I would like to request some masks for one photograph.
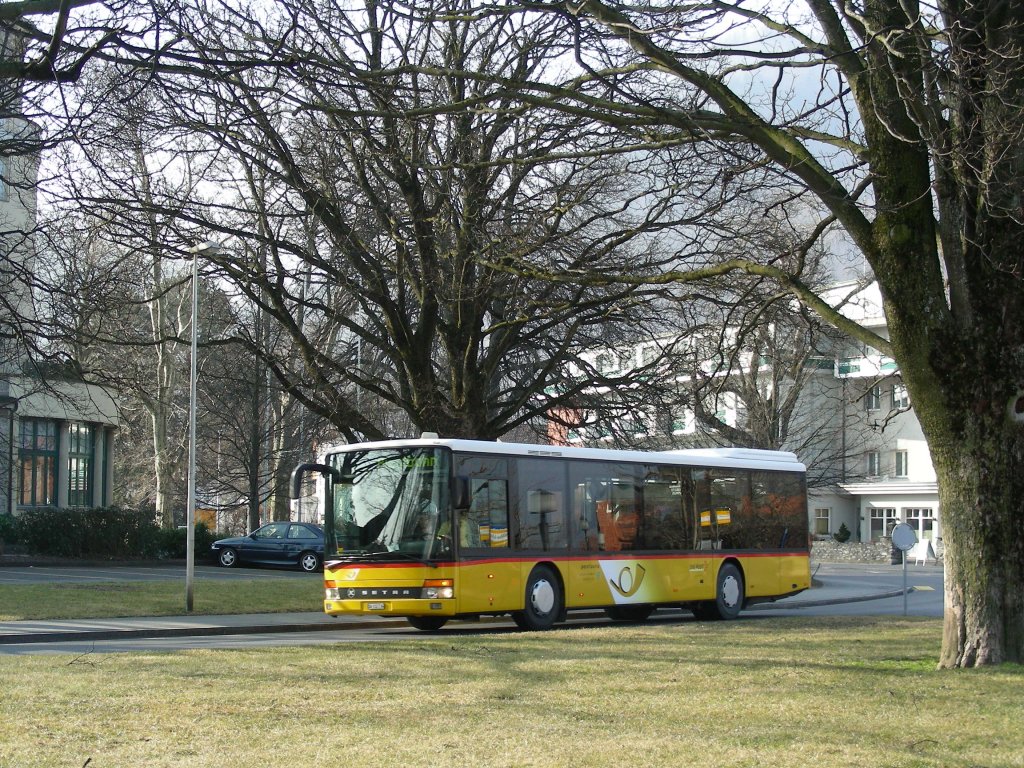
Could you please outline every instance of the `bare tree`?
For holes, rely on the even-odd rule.
[[[758,170],[799,185],[823,210],[822,228],[837,223],[868,261],[882,290],[890,337],[882,338],[842,317],[811,291],[798,274],[782,265],[739,258],[713,265],[637,276],[642,280],[683,281],[744,272],[770,278],[844,332],[896,359],[929,443],[938,476],[946,542],[946,619],[941,664],[950,668],[1024,659],[1024,555],[1021,516],[1024,482],[1018,469],[1024,456],[1024,352],[1020,198],[1024,165],[1022,86],[1024,82],[1024,6],[1001,2],[911,4],[873,0],[851,3],[820,0],[756,9],[738,1],[656,9],[585,0],[577,3],[529,4],[530,9],[555,11],[578,42],[580,77],[569,89],[539,83],[527,98],[552,100],[662,141],[698,144],[707,152],[747,152]]]
[[[203,167],[204,184],[184,198],[142,203],[175,220],[181,241],[214,235],[229,242],[212,264],[219,275],[277,325],[274,335],[238,337],[267,366],[284,390],[349,438],[385,436],[381,410],[405,415],[416,429],[458,436],[497,437],[576,400],[596,375],[578,360],[579,352],[615,334],[639,334],[658,317],[647,308],[644,287],[561,284],[510,273],[500,263],[521,260],[576,269],[652,259],[644,228],[680,220],[672,186],[647,174],[648,156],[615,154],[615,139],[595,122],[542,107],[526,108],[503,97],[506,86],[490,82],[501,74],[521,83],[557,65],[564,51],[554,24],[523,22],[507,13],[470,20],[467,5],[437,4],[435,17],[417,21],[400,4],[376,3],[345,11],[305,0],[291,0],[258,17],[238,12],[233,4],[170,5],[156,14],[179,43],[162,51],[161,67],[146,83],[146,98],[160,99],[148,118],[169,136],[190,137],[175,152],[180,163]],[[87,206],[101,202],[81,188]]]
[[[0,5],[0,36],[4,42],[0,46],[0,81],[69,83],[77,81],[88,62],[117,39],[124,28],[117,18],[127,4],[123,2],[96,0],[18,0]],[[6,44],[13,34],[20,42],[13,49]]]

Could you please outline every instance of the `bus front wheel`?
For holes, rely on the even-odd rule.
[[[723,620],[731,620],[738,617],[743,607],[745,600],[745,589],[743,575],[739,568],[734,563],[725,563],[719,570],[716,589],[716,599],[712,602],[702,604],[703,615],[697,614],[699,618],[707,618]]]
[[[560,582],[552,570],[546,566],[537,566],[532,571],[526,585],[524,610],[513,613],[513,619],[518,627],[522,629],[535,631],[551,629],[562,610],[562,594]]]

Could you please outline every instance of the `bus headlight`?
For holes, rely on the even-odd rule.
[[[453,579],[430,579],[423,582],[422,597],[426,599],[450,599],[454,597],[454,583]]]
[[[325,588],[325,599],[329,601],[336,601],[341,599],[341,590],[338,588]]]

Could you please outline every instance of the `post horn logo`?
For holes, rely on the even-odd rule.
[[[624,566],[618,576],[618,581],[611,579],[609,581],[613,588],[620,594],[625,597],[630,597],[638,591],[643,581],[646,572],[644,567],[640,564],[636,564],[636,573],[635,577],[630,566]]]

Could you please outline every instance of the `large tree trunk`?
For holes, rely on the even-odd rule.
[[[1013,424],[1006,409],[993,402],[991,412],[969,419],[959,445],[952,443],[932,451],[939,480],[945,548],[945,623],[940,665],[946,667],[970,667],[993,663],[1024,661],[1024,512],[1020,507],[1024,494],[1024,453],[1020,426]]]
[[[877,274],[889,287],[886,307],[895,354],[931,452],[938,482],[946,565],[944,635],[940,664],[945,667],[970,667],[996,663],[1024,661],[1024,411],[1021,395],[1024,382],[1024,286],[993,264],[1005,263],[1006,248],[989,239],[988,248],[970,248],[965,281],[948,280],[953,307],[936,304],[937,295],[922,275],[898,274],[895,260]]]
[[[989,23],[1001,35],[1006,34],[1005,20],[993,19],[981,2],[964,21],[957,49],[960,79],[950,145],[928,144],[902,103],[907,85],[917,82],[922,65],[906,38],[903,57],[893,57],[886,46],[868,46],[870,88],[860,94],[877,203],[872,242],[865,250],[882,289],[894,353],[931,451],[938,482],[946,561],[944,638],[940,664],[950,668],[1024,660],[1024,426],[1018,412],[1024,373],[1024,286],[1021,282],[1020,244],[1024,237],[1019,197],[1024,155],[1014,126],[1019,119],[1019,49],[1000,45],[1014,55],[1000,60],[989,47],[998,41],[983,32]],[[865,4],[877,28],[898,27],[903,9],[884,0]],[[937,249],[933,198],[943,212],[941,254]],[[989,91],[1014,94],[1007,102],[979,95]],[[1002,60],[1011,71],[995,77]]]
[[[1024,7],[1019,3],[982,2],[955,9],[953,33],[961,72],[954,123],[958,147],[953,163],[961,245],[949,283],[960,344],[946,343],[932,351],[939,366],[947,360],[952,374],[945,377],[951,439],[929,440],[939,480],[945,536],[950,554],[946,568],[946,612],[941,666],[965,667],[1004,662],[1024,662],[1024,391],[1024,260],[1021,249],[1024,233],[1021,200],[1024,166],[1021,124],[1024,83],[1021,48],[1024,43]],[[949,347],[958,353],[951,360]]]

